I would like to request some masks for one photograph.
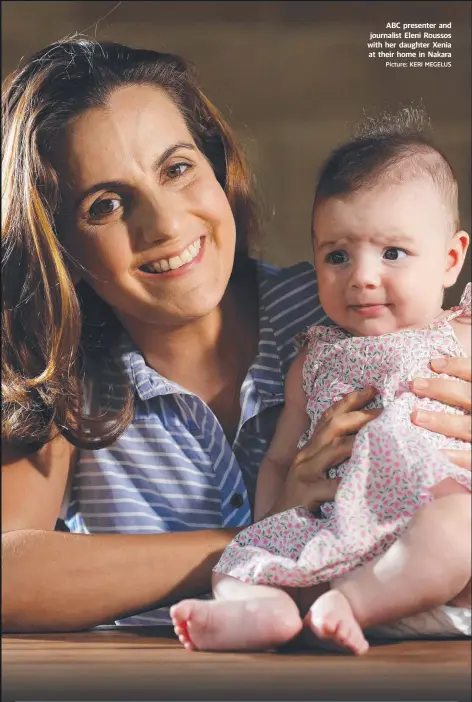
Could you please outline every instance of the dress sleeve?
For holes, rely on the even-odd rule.
[[[460,300],[459,307],[461,311],[463,316],[472,316],[471,305],[472,284],[469,282],[466,286]]]
[[[303,368],[302,379],[303,377],[303,389],[308,399],[312,395],[313,387],[318,370],[320,359],[320,346],[325,327],[320,327],[314,326],[304,332],[298,334],[295,338],[294,342],[298,351],[306,347],[306,356]]]

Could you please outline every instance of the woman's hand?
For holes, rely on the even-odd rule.
[[[334,499],[340,480],[327,478],[328,469],[341,463],[351,455],[355,435],[362,427],[381,413],[382,409],[363,409],[373,398],[376,393],[374,387],[350,393],[326,411],[320,420],[309,442],[299,452],[289,471],[279,498],[269,513],[275,514],[301,505],[313,511],[323,503]]]
[[[434,371],[456,377],[465,382],[460,382],[443,378],[415,378],[412,383],[412,391],[420,397],[427,397],[469,411],[471,407],[471,381],[472,371],[470,358],[445,358],[432,360],[431,366]],[[471,441],[471,415],[448,414],[444,412],[437,412],[415,409],[412,414],[412,421],[417,425],[438,433],[466,441]],[[444,450],[452,462],[461,467],[471,469],[471,450]]]

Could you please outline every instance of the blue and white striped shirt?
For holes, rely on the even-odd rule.
[[[319,302],[315,275],[311,264],[302,263],[279,271],[258,261],[256,265],[259,291],[259,335],[258,354],[241,387],[241,417],[234,443],[230,445],[217,419],[209,407],[197,396],[165,378],[147,365],[143,357],[127,337],[123,337],[117,354],[126,377],[135,389],[135,409],[133,421],[126,430],[110,447],[98,450],[81,450],[73,477],[66,516],[66,524],[73,533],[158,533],[250,525],[258,468],[271,440],[284,399],[284,378],[296,352],[293,340],[296,334],[315,324],[327,323]],[[120,624],[148,625],[169,623],[167,610],[157,610],[121,620]],[[115,371],[103,367],[101,377],[108,393],[106,398],[110,405],[119,398],[120,380]]]

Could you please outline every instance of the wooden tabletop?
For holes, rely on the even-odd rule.
[[[471,641],[418,641],[375,645],[364,657],[297,650],[262,654],[189,652],[182,648],[168,628],[101,629],[82,633],[11,635],[3,636],[2,698],[5,702],[27,700],[97,701],[102,700],[278,700],[354,700],[358,701],[435,700],[468,702],[471,698]]]

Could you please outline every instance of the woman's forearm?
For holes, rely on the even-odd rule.
[[[211,572],[223,550],[239,530],[220,530],[150,535],[78,535],[47,531],[25,530],[2,534],[2,628],[4,632],[62,631],[82,629],[111,622],[115,619],[151,609],[211,590]]]

